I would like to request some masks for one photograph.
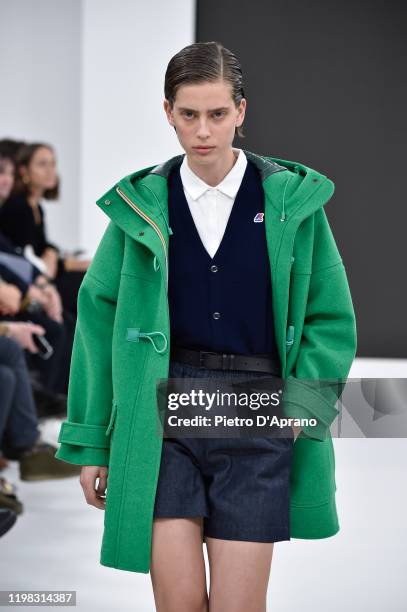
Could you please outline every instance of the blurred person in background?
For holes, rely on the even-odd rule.
[[[6,458],[19,461],[21,479],[29,481],[70,476],[79,473],[74,469],[61,469],[60,462],[53,456],[56,450],[55,446],[47,443],[42,439],[38,418],[24,354],[24,349],[36,354],[39,351],[32,338],[32,334],[36,333],[42,335],[45,331],[43,327],[27,322],[17,322],[15,323],[0,323],[0,449]],[[6,501],[2,495],[0,486],[0,507],[5,507]],[[13,328],[13,334],[9,333]]]
[[[31,373],[38,414],[45,416],[66,411],[66,396],[68,384],[69,364],[71,354],[75,321],[73,315],[63,309],[59,292],[49,278],[25,258],[20,247],[14,245],[0,230],[0,317],[4,322],[21,321],[32,321],[45,328],[46,336],[54,351],[53,355],[47,360],[41,359],[36,352],[26,354],[29,368]],[[0,143],[0,206],[9,196],[14,183],[15,167],[13,156],[22,143],[3,139]],[[11,336],[19,333],[19,325],[9,324],[8,329]]]
[[[2,146],[4,141],[0,141],[0,207],[9,196],[13,187],[15,178],[15,165],[13,161],[12,153],[5,153],[6,148]],[[7,151],[9,150],[7,144]]]
[[[45,360],[36,354],[27,354],[27,364],[29,368],[36,395],[44,415],[62,411],[66,409],[66,397],[68,386],[69,365],[72,348],[74,329],[74,323],[69,314],[64,312],[63,319],[57,305],[55,313],[47,304],[42,304],[36,300],[30,300],[30,288],[12,272],[6,269],[0,263],[0,322],[7,323],[10,336],[14,337],[19,332],[16,323],[30,322],[40,325],[44,328],[46,339],[53,349],[51,356]]]
[[[50,479],[71,477],[78,474],[78,466],[63,464],[55,458],[56,447],[46,442],[42,436],[24,354],[24,349],[36,354],[39,350],[33,342],[32,333],[42,334],[46,331],[41,326],[30,323],[17,322],[4,324],[0,321],[0,471],[8,466],[8,459],[18,461],[20,479],[26,481],[41,481]],[[17,487],[0,475],[0,536],[4,535],[14,524],[18,515],[23,512],[23,505],[17,494]]]
[[[63,256],[60,248],[48,240],[44,211],[40,203],[41,199],[50,200],[56,200],[59,196],[60,180],[57,174],[55,153],[50,145],[41,143],[31,143],[20,146],[15,154],[16,174],[11,194],[3,203],[0,209],[0,230],[17,246],[24,248],[32,249],[33,253],[39,260],[37,265],[42,267],[43,272],[54,281],[61,296],[64,307],[76,317],[77,308],[76,304],[78,291],[85,272],[90,264],[90,260],[82,260],[73,255]]]
[[[59,328],[64,325],[57,296],[49,293],[34,284],[29,285],[11,268],[3,262],[8,261],[9,266],[21,260],[25,265],[25,271],[31,267],[32,278],[37,283],[48,283],[48,278],[37,268],[24,258],[20,250],[0,232],[0,256],[6,254],[7,258],[0,263],[0,471],[8,467],[8,459],[19,461],[20,479],[28,481],[35,481],[74,476],[79,472],[75,467],[61,469],[61,462],[54,458],[56,447],[44,441],[39,428],[39,415],[61,411],[61,418],[66,412],[66,395],[63,402],[57,396],[38,386],[33,390],[25,356],[25,350],[35,359],[39,351],[33,339],[33,334],[43,335],[47,332],[43,326],[30,322],[10,320],[24,300],[29,304],[34,300],[43,306],[43,319],[52,318],[60,323]],[[18,515],[23,512],[23,505],[17,495],[17,487],[0,475],[0,537],[9,531],[15,523]],[[0,205],[9,195],[14,183],[15,167],[11,155],[0,145]],[[57,370],[62,365],[60,360],[54,358],[54,369]],[[47,380],[53,365],[47,365],[45,373]],[[66,359],[64,368],[69,368]],[[37,357],[39,363],[46,364]],[[7,282],[4,277],[8,278],[11,282]],[[65,357],[69,358],[70,352]]]

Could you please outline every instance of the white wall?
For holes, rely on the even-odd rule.
[[[108,220],[107,216],[96,206],[95,201],[121,177],[142,167],[159,163],[181,151],[175,132],[168,124],[163,108],[165,71],[170,58],[183,47],[193,42],[195,13],[195,2],[191,0],[173,0],[167,3],[160,0],[152,0],[147,3],[141,0],[83,0],[83,34],[82,43],[83,53],[82,112],[82,172],[83,180],[81,194],[81,242],[94,249]]]
[[[48,233],[51,239],[65,248],[86,248],[92,256],[109,219],[94,202],[119,178],[142,167],[158,163],[181,151],[175,132],[168,124],[163,109],[165,71],[172,54],[194,41],[195,0],[174,0],[170,3],[154,0],[147,3],[139,0],[0,0],[0,137],[46,140],[55,145],[62,179],[62,194],[59,203],[46,203]]]
[[[0,138],[8,137],[23,140],[47,142],[55,147],[61,178],[61,200],[46,204],[47,222],[52,239],[63,247],[75,248],[79,241],[80,197],[80,94],[81,48],[80,44],[81,10],[80,2],[69,0],[0,0]]]

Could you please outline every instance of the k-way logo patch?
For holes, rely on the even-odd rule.
[[[257,223],[259,222],[263,222],[264,220],[264,212],[258,212],[255,216],[253,220],[253,221]]]

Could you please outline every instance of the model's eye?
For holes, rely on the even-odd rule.
[[[183,116],[187,116],[185,117],[190,118],[192,115],[193,117],[193,112],[191,111],[183,111]]]
[[[218,118],[219,118],[225,114],[225,112],[223,111],[215,111],[214,115]]]

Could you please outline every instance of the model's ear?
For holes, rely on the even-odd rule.
[[[164,99],[163,105],[164,107],[165,113],[166,111],[167,118],[168,120],[168,113],[170,109],[170,105],[167,99]],[[173,125],[175,131],[177,131],[175,126]]]
[[[168,119],[171,112],[171,106],[168,100],[166,99],[164,99],[163,103],[163,107],[165,112],[167,116]]]

